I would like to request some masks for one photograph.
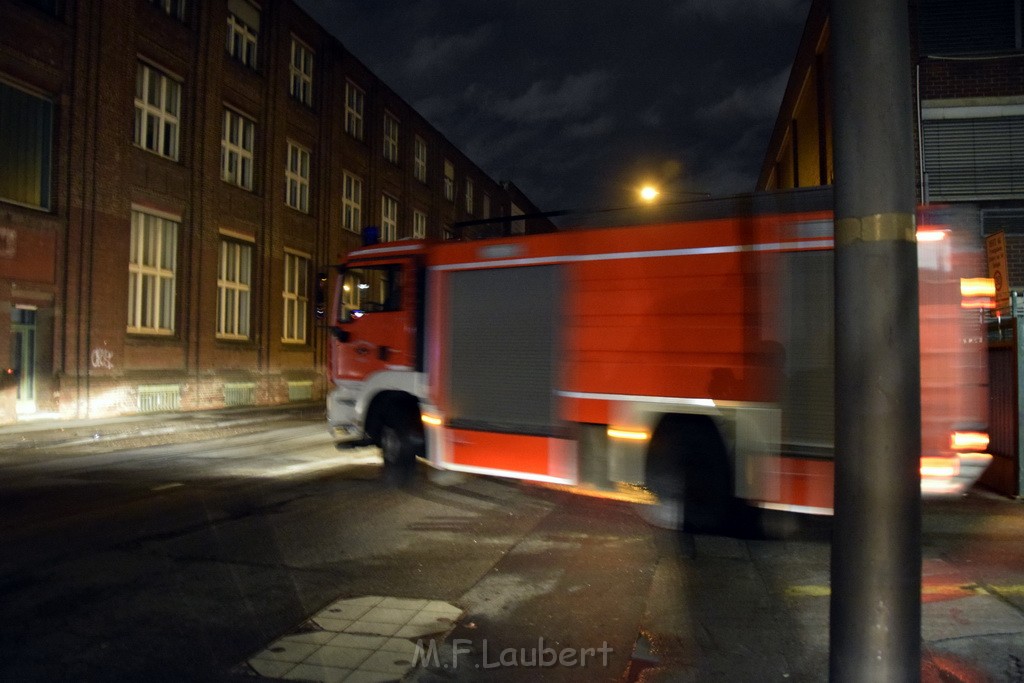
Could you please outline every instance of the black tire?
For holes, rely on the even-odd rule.
[[[725,448],[714,424],[710,419],[686,416],[667,416],[661,422],[652,436],[646,464],[646,479],[648,487],[659,500],[646,516],[651,523],[661,526],[698,532],[721,532],[730,530],[735,503],[732,491],[731,473]]]
[[[397,485],[408,485],[414,478],[417,454],[423,438],[418,438],[419,432],[411,417],[403,411],[392,409],[383,417],[378,440],[383,460],[382,476],[386,482]]]

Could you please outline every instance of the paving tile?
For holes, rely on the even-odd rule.
[[[322,645],[327,643],[338,635],[336,632],[319,630],[321,631],[312,631],[293,633],[278,640],[282,641]]]
[[[376,606],[365,603],[359,603],[353,604],[349,601],[340,601],[330,605],[318,613],[317,616],[339,619],[347,619],[354,620],[358,619]]]
[[[390,674],[400,677],[404,675],[413,665],[412,657],[396,653],[385,651],[378,651],[369,657],[359,666],[359,670],[364,671],[372,671]]]
[[[340,633],[338,634],[330,634],[333,636],[329,643],[330,645],[338,647],[346,647],[376,650],[380,649],[388,640],[386,636],[365,635],[350,633]]]
[[[279,678],[295,666],[295,662],[290,662],[279,660],[266,659],[261,657],[256,657],[247,661],[249,665],[259,676],[267,678]]]
[[[406,638],[415,638],[440,633],[451,629],[455,622],[443,613],[437,612],[421,612],[414,618],[395,633],[395,637]]]
[[[343,630],[347,633],[358,633],[371,635],[394,636],[402,626],[401,624],[391,624],[379,622],[372,622],[360,620],[351,624]]]
[[[427,606],[431,601],[423,599],[416,599],[402,598],[386,597],[378,604],[382,607],[404,609],[420,610]]]
[[[411,639],[416,638],[420,638],[441,633],[448,630],[451,626],[446,626],[436,625],[432,626],[422,625],[407,625],[402,627],[393,635],[398,638]]]
[[[370,656],[374,654],[374,650],[370,649],[342,647],[337,647],[330,645],[324,645],[304,659],[301,663],[306,664],[345,669],[356,669]]]
[[[364,596],[334,601],[307,622],[306,629],[282,637],[249,661],[251,668],[262,676],[279,679],[378,683],[399,680],[413,667],[418,645],[410,639],[448,632],[463,612],[459,608],[442,601],[374,596]]]
[[[403,625],[407,624],[418,612],[418,610],[389,608],[381,606],[378,606],[373,608],[364,615],[362,619],[367,621]]]
[[[350,625],[354,623],[354,620],[344,619],[339,619],[328,617],[322,617],[318,615],[312,621],[318,626],[326,631],[340,633],[346,630]]]
[[[405,655],[412,657],[417,649],[417,643],[411,641],[403,638],[389,638],[377,649],[381,651],[387,651]]]
[[[301,662],[318,649],[320,646],[313,643],[292,642],[279,640],[271,644],[268,648],[256,655],[256,658],[290,662],[295,663]]]
[[[361,596],[356,598],[350,598],[337,601],[333,604],[362,605],[369,607],[376,606],[386,599],[384,596]]]

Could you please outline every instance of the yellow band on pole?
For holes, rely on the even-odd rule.
[[[861,217],[844,218],[835,222],[835,245],[846,245],[859,242],[901,241],[916,242],[915,215],[906,213],[887,213]]]

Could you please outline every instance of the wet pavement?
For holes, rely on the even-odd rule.
[[[829,520],[780,517],[782,524],[767,524],[784,538],[732,538],[644,530],[625,506],[555,494],[553,513],[537,511],[528,535],[502,553],[497,562],[466,589],[441,595],[452,607],[450,628],[429,640],[432,650],[397,648],[393,636],[317,622],[314,611],[306,615],[323,635],[293,634],[295,642],[329,638],[328,648],[368,649],[366,638],[377,637],[379,659],[419,657],[412,668],[398,665],[363,680],[470,681],[474,680],[743,681],[821,681],[828,680]],[[926,504],[923,524],[922,681],[1024,681],[1024,504],[975,490],[965,500]],[[223,438],[322,419],[320,404],[60,422],[43,420],[0,427],[0,466],[9,472],[36,463],[164,443]],[[292,667],[271,667],[260,672],[271,679],[313,670],[305,659]],[[471,532],[452,519],[443,527],[423,526],[421,532]],[[272,639],[264,645],[262,662],[276,655]],[[350,610],[353,605],[340,596],[338,605]],[[448,496],[441,487],[430,496]]]

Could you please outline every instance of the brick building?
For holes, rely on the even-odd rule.
[[[1024,291],[1024,55],[1021,18],[1024,0],[909,0],[910,29],[909,42],[914,70],[915,148],[917,152],[917,190],[920,203],[962,203],[974,208],[983,234],[1005,232],[1010,290]],[[782,189],[832,183],[831,91],[828,44],[829,32],[827,0],[813,0],[805,29],[758,183],[758,189]]]
[[[151,410],[274,403],[322,396],[325,333],[312,319],[310,301],[315,273],[360,242],[361,227],[378,224],[385,241],[417,236],[444,238],[456,222],[537,212],[516,186],[493,181],[290,0],[93,0],[7,0],[0,7],[0,362],[10,358],[0,381],[0,423],[36,412],[89,416]]]

